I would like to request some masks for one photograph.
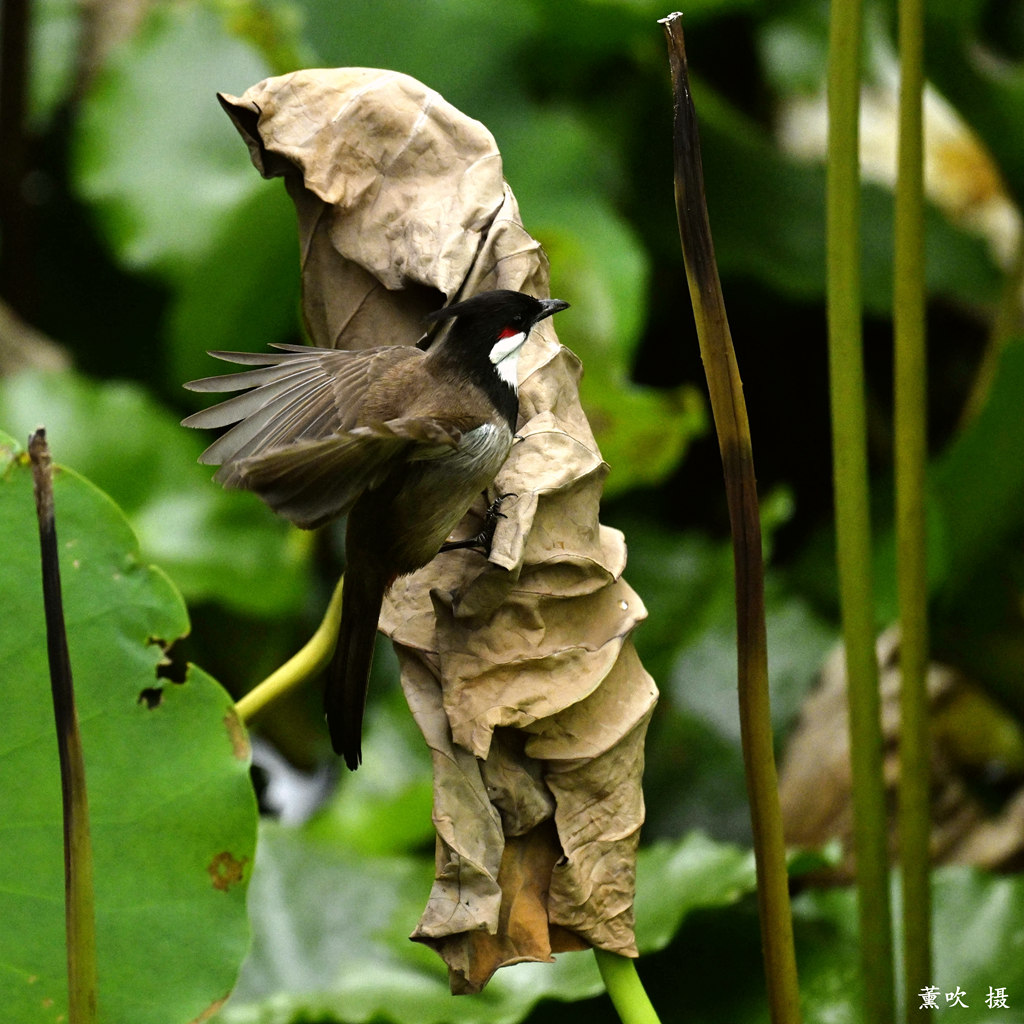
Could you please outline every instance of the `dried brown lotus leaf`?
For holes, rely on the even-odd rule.
[[[497,729],[494,734],[486,760],[481,763],[481,773],[490,801],[500,814],[505,836],[521,836],[554,816],[554,800],[544,781],[541,762],[524,756],[525,734],[515,730]]]
[[[519,591],[510,593],[485,631],[445,613],[448,607],[442,595],[435,596],[441,667],[444,684],[444,704],[456,743],[486,758],[492,730],[499,726],[524,727],[555,714],[589,696],[602,682],[617,660],[625,638],[645,615],[643,605],[623,580],[597,592],[571,599],[547,598]]]
[[[621,534],[598,523],[601,490],[607,471],[579,402],[580,361],[558,342],[550,319],[533,332],[520,358],[520,436],[494,488],[514,495],[503,503],[488,561],[473,551],[447,552],[413,575],[397,581],[386,600],[380,626],[396,642],[406,699],[432,753],[437,876],[414,938],[431,944],[448,962],[453,991],[478,991],[497,967],[589,943],[633,956],[632,905],[637,837],[642,819],[643,736],[657,694],[628,637],[646,611],[622,578],[626,548]],[[344,69],[303,71],[258,83],[240,98],[222,97],[262,174],[283,177],[298,210],[305,319],[314,344],[347,348],[414,343],[422,333],[422,316],[442,300],[498,287],[548,294],[548,268],[541,246],[524,229],[491,133],[414,80],[394,72]],[[458,533],[469,537],[479,529],[487,504],[481,499]]]
[[[569,434],[594,453],[598,453],[598,447],[580,403],[578,386],[582,375],[582,364],[575,354],[563,346],[558,345],[541,347],[530,344],[524,351],[520,360],[520,421],[525,424],[546,413]]]
[[[577,444],[565,433],[552,431],[542,433],[526,431],[523,440],[535,439],[532,445],[513,445],[513,454],[519,448],[524,448],[524,458],[506,465],[495,484],[498,493],[515,495],[515,500],[508,502],[508,516],[499,521],[492,541],[490,561],[518,575],[524,566],[558,558],[561,551],[568,562],[576,555],[603,564],[607,550],[599,533],[597,516],[603,483],[607,475],[607,465],[599,459],[576,464],[576,471],[565,475],[557,488],[540,489],[529,477],[529,466],[549,467],[549,483],[562,474],[557,449],[570,453],[577,451]],[[536,456],[530,451],[535,444],[548,445],[553,449],[548,455]],[[514,487],[531,487],[517,492]],[[567,439],[564,443],[557,439],[559,435]]]
[[[542,413],[522,426],[517,434],[523,440],[514,445],[502,472],[502,479],[512,484],[518,478],[530,481],[534,492],[556,491],[571,486],[578,478],[600,472],[599,485],[607,473],[607,468],[598,452],[570,434],[547,413]]]
[[[488,564],[472,553],[446,554],[418,572],[395,582],[384,611],[380,629],[399,643],[432,650],[433,609],[430,600],[430,589],[453,594],[452,614],[477,624],[495,614],[514,587],[541,595],[575,596],[587,594],[616,582],[624,570],[626,558],[625,540],[620,532],[600,525],[598,519],[601,488],[608,467],[598,459],[592,463],[590,474],[567,475],[559,492],[514,491],[531,486],[530,476],[506,469],[499,477],[494,490],[507,494],[492,542]],[[479,501],[470,525],[461,533],[472,536],[483,526],[484,501]],[[503,567],[507,572],[489,571],[486,565]]]
[[[467,118],[435,92],[408,76],[369,68],[303,70],[267,80],[248,90],[242,98],[225,97],[225,103],[256,112],[263,174],[283,174],[285,164],[294,167],[304,189],[322,202],[318,217],[311,218],[312,208],[300,209],[303,254],[314,231],[325,230],[335,249],[364,268],[388,289],[396,292],[412,282],[428,284],[449,295],[459,287],[504,199],[501,159],[491,134],[480,123]]]
[[[551,928],[548,921],[548,891],[553,867],[560,854],[557,838],[549,820],[525,835],[510,837],[505,844],[499,877],[503,895],[496,932],[469,932],[431,943],[449,964],[452,990],[456,995],[478,993],[499,967],[527,961],[551,961],[553,952],[587,947],[578,937]]]
[[[303,277],[303,316],[307,331],[313,343],[321,347],[360,350],[376,347],[385,339],[394,344],[414,344],[422,334],[424,318],[440,304],[440,296],[432,289],[414,285],[400,292],[389,292],[358,264],[342,259],[323,235],[316,235],[306,252]]]
[[[399,648],[403,690],[411,711],[432,752],[435,779],[433,820],[437,834],[435,879],[428,901],[413,938],[424,939],[443,937],[454,932],[496,928],[501,895],[497,879],[504,842],[500,815],[489,799],[476,758],[467,751],[454,748],[442,704],[440,684],[426,661]],[[471,819],[475,827],[470,829],[463,826]]]
[[[626,643],[612,669],[599,686],[584,700],[530,727],[526,750],[528,756],[543,762],[578,761],[597,758],[610,750],[650,716],[657,700],[658,692],[653,680],[645,673],[633,646]],[[645,687],[635,685],[638,678],[646,679]]]
[[[435,770],[435,825],[437,832],[435,880],[424,912],[411,938],[434,947],[449,965],[453,993],[478,992],[498,967],[526,960],[551,960],[552,947],[546,902],[552,867],[562,853],[552,822],[553,798],[540,777],[539,763],[521,760],[521,738],[499,735],[485,764],[463,750],[452,746],[440,705],[440,684],[424,661],[401,652],[404,688],[415,717],[433,749]],[[582,948],[581,939],[557,931],[559,949]],[[474,821],[474,829],[457,827],[468,820]]]
[[[606,556],[598,559],[582,554],[571,553],[566,555],[553,555],[550,560],[539,559],[534,563],[525,565],[519,580],[521,590],[536,593],[554,593],[561,597],[583,596],[599,588],[613,584],[618,575],[608,570],[604,562],[609,560]],[[618,532],[608,529],[609,536]],[[621,550],[624,557],[625,548],[623,543]]]
[[[565,855],[553,870],[549,895],[549,919],[600,947],[626,956],[637,956],[634,931],[635,856],[644,809],[640,775],[635,772],[636,765],[643,766],[643,744],[653,704],[641,721],[614,745],[596,758],[549,762],[545,780],[556,801],[555,823]],[[594,814],[594,793],[602,794],[600,813]]]
[[[486,233],[482,245],[473,262],[466,267],[463,291],[468,294],[499,288],[509,288],[528,292],[536,295],[547,294],[549,289],[548,263],[540,245],[523,227],[517,202],[509,186],[502,183],[503,200]],[[545,338],[548,352],[558,347],[550,320],[532,333],[530,349],[534,349],[539,338]],[[522,361],[529,365],[529,355]]]
[[[556,877],[560,895],[560,920],[613,936],[607,947],[631,956],[632,856],[623,864],[616,855],[616,840],[603,832],[574,826],[576,843],[567,850],[581,867],[555,866],[565,855],[558,831],[550,827],[553,793],[563,792],[567,806],[564,818],[570,824],[588,816],[572,805],[591,798],[584,783],[588,762],[574,755],[580,751],[571,744],[565,750],[571,757],[556,774],[554,788],[546,766],[539,780],[540,760],[518,761],[519,742],[509,730],[498,730],[485,763],[452,745],[444,727],[445,716],[437,711],[441,684],[418,657],[408,663],[403,653],[403,685],[417,721],[434,749],[437,776],[435,817],[438,833],[436,878],[427,907],[412,938],[435,947],[450,966],[453,992],[478,992],[496,968],[526,960],[549,960],[551,953],[586,947],[578,932],[559,926],[548,910],[548,894]],[[616,779],[615,811],[609,828],[623,833],[628,850],[635,854],[635,834],[629,830],[643,818],[638,778],[623,787]],[[642,731],[657,691],[648,687],[646,710],[628,734],[629,754],[642,756]],[[494,849],[492,808],[499,807],[505,836],[499,865],[487,855]],[[615,881],[610,887],[580,885],[580,875],[602,864]],[[622,808],[639,800],[640,819],[631,820]],[[476,832],[452,827],[471,815],[476,823]],[[620,690],[626,673],[618,672],[614,685]],[[425,727],[423,717],[431,717],[436,725]]]
[[[586,515],[599,500],[599,489],[591,485],[591,480],[584,479],[571,496],[559,495],[556,500],[543,495],[539,497],[525,545],[520,581],[520,588],[551,592],[566,596],[585,593],[602,586],[609,585],[621,576],[626,562],[626,549],[624,537],[620,531],[598,524],[595,516]],[[579,572],[579,578],[558,579],[569,569]],[[532,586],[532,577],[538,577],[538,586]]]

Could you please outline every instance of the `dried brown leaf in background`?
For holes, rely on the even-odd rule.
[[[932,822],[930,849],[936,863],[970,864],[992,870],[1018,870],[1024,858],[1024,734],[1012,716],[1003,711],[977,684],[952,667],[935,662],[928,667],[927,680],[932,737],[931,782]],[[836,867],[815,877],[822,882],[848,882],[854,877],[852,792],[844,652],[839,646],[826,661],[818,688],[805,700],[800,722],[788,741],[780,778],[780,795],[788,845],[817,849],[832,839],[840,839],[844,856]],[[900,702],[899,631],[893,626],[877,640],[885,785],[890,808],[895,809],[899,782]],[[980,797],[985,779],[999,781],[998,789],[1011,791],[997,807]],[[889,842],[890,857],[895,864],[899,837],[892,821]]]
[[[488,561],[473,551],[451,552],[396,583],[386,602],[380,625],[399,651],[405,696],[433,755],[437,877],[414,938],[433,945],[448,963],[453,991],[478,992],[497,967],[524,960],[548,960],[554,951],[591,945],[636,956],[633,926],[635,855],[643,813],[643,740],[658,691],[638,660],[629,635],[647,612],[622,578],[626,548],[621,533],[600,525],[598,511],[606,467],[578,400],[579,360],[557,342],[550,319],[532,334],[520,360],[520,438],[494,486],[505,499]],[[418,82],[399,73],[366,69],[306,70],[259,83],[239,98],[221,97],[263,175],[283,176],[298,211],[305,323],[315,345],[350,348],[417,342],[424,314],[448,300],[498,287],[548,295],[548,266],[540,246],[523,227],[491,133]]]

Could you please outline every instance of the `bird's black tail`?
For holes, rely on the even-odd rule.
[[[334,751],[342,756],[349,770],[356,770],[361,762],[361,730],[375,640],[385,587],[349,565],[343,585],[342,613],[337,645],[328,669],[325,693],[325,712]]]

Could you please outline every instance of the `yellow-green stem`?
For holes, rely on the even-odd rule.
[[[866,1019],[874,1024],[892,1024],[895,1015],[891,915],[888,886],[887,821],[884,789],[872,581],[860,285],[859,90],[862,10],[860,0],[832,0],[828,84],[829,125],[826,202],[827,225],[827,291],[831,412],[838,565],[843,636],[846,656],[860,939],[860,964]]]
[[[658,1017],[646,993],[636,970],[635,960],[595,948],[595,957],[607,991],[622,1024],[660,1024]]]
[[[894,325],[895,329],[895,440],[897,560],[901,637],[901,693],[899,846],[903,888],[902,910],[905,1017],[909,1021],[918,1015],[917,993],[932,980],[930,862],[930,769],[927,683],[928,641],[925,521],[925,477],[927,446],[922,96],[923,80],[923,0],[899,0],[899,37],[901,76],[899,112],[899,155],[895,215]]]
[[[738,689],[741,734],[757,870],[759,910],[769,1008],[773,1024],[793,1024],[801,1019],[785,852],[773,746],[768,679],[761,530],[749,424],[714,253],[706,206],[696,116],[689,88],[681,14],[664,18],[675,97],[674,145],[676,204],[684,262],[724,471],[733,542],[737,615]]]
[[[240,699],[235,706],[240,718],[248,724],[272,702],[304,684],[311,677],[326,666],[332,655],[336,643],[341,613],[341,601],[344,581],[342,577],[337,584],[321,623],[312,637],[295,655]]]

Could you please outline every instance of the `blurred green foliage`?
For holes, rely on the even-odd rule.
[[[720,466],[706,408],[673,211],[668,77],[657,6],[648,0],[512,0],[498,5],[460,0],[218,0],[128,5],[102,30],[93,9],[61,0],[33,2],[22,224],[0,223],[4,301],[66,348],[77,369],[56,376],[25,372],[0,381],[0,428],[19,436],[45,422],[57,460],[83,473],[117,500],[138,535],[143,559],[159,563],[190,601],[194,634],[171,653],[211,668],[237,694],[286,657],[314,625],[339,568],[336,532],[314,539],[286,529],[248,495],[224,494],[194,462],[203,442],[175,422],[196,406],[180,382],[212,371],[206,349],[253,349],[299,339],[297,250],[292,210],[280,182],[262,181],[214,97],[299,66],[380,65],[415,75],[494,132],[527,228],[543,241],[552,263],[552,292],[574,303],[559,335],[584,361],[583,401],[611,470],[604,519],[627,532],[630,581],[650,610],[636,645],[663,692],[647,748],[648,839],[659,841],[641,863],[640,921],[654,1001],[697,1020],[761,1021],[757,935],[744,850],[748,829],[735,706],[731,574]],[[767,530],[769,659],[780,748],[836,632],[824,316],[824,173],[821,164],[787,155],[774,133],[780,109],[822,89],[828,9],[814,0],[699,0],[686,11],[687,45],[701,126],[711,223],[749,408]],[[590,961],[512,968],[480,999],[449,1002],[434,955],[405,943],[430,880],[429,764],[383,658],[378,658],[365,764],[300,831],[267,825],[254,879],[256,950],[225,1020],[482,1020],[609,1020]],[[934,648],[978,679],[1013,715],[1024,716],[1022,338],[989,355],[996,372],[977,419],[962,421],[1009,277],[986,238],[934,204],[927,219],[932,466],[929,529]],[[1010,198],[1024,190],[1023,35],[998,3],[940,0],[929,6],[929,75],[988,150]],[[871,184],[863,191],[863,278],[872,459],[877,484],[878,625],[894,616],[891,526],[891,195]],[[984,987],[1022,986],[1018,935],[999,900],[1019,899],[1019,884],[952,871],[939,884],[937,985],[972,987],[960,1024],[984,1019]],[[808,1020],[856,1020],[851,896],[841,892],[797,900],[797,937]],[[264,724],[268,736],[308,768],[325,746],[314,694]],[[884,83],[894,11],[872,5],[868,73]],[[990,908],[985,936],[961,951],[951,944]],[[376,967],[350,954],[353,943],[374,953]]]

